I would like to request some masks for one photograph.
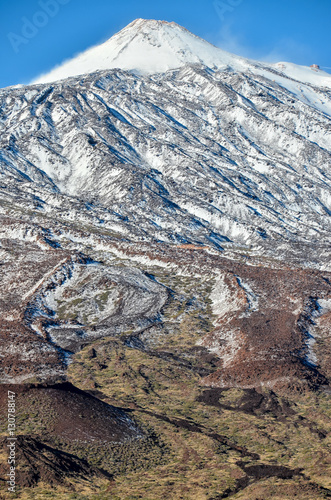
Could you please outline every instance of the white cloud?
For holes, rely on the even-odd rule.
[[[309,45],[299,42],[288,37],[280,38],[277,42],[271,49],[262,47],[260,48],[250,46],[243,38],[240,34],[234,33],[230,24],[224,24],[219,32],[215,44],[222,49],[240,56],[261,61],[270,62],[274,62],[285,61],[309,65],[314,63],[318,63],[313,56],[313,52]]]

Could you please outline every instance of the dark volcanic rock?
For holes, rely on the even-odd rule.
[[[0,386],[0,400],[4,419],[7,402],[7,391],[10,390],[16,393],[16,410],[18,415],[24,415],[33,414],[36,426],[39,430],[40,434],[44,436],[54,436],[65,440],[90,443],[119,443],[128,442],[145,437],[143,433],[129,415],[123,410],[110,405],[75,387],[68,383],[64,383],[51,386],[43,385],[9,385],[5,384]]]
[[[17,471],[16,482],[17,486],[24,487],[32,487],[41,482],[52,486],[68,484],[69,489],[74,489],[70,483],[73,479],[83,481],[91,482],[96,478],[111,479],[111,475],[106,472],[94,467],[90,466],[88,462],[73,455],[52,447],[31,437],[27,436],[18,435],[16,442],[16,462],[19,466]],[[0,479],[4,484],[7,480],[8,468],[7,464],[0,464]],[[4,438],[0,438],[0,448],[6,453],[8,441]]]

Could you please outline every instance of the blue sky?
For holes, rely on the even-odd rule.
[[[29,82],[34,78],[66,60],[92,46],[104,41],[138,17],[159,19],[177,22],[196,34],[220,47],[243,56],[274,62],[284,60],[307,65],[315,63],[327,68],[331,67],[331,32],[330,28],[331,10],[331,0],[183,0],[124,0],[118,1],[102,0],[0,0],[0,87]]]

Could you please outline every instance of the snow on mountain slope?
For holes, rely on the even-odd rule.
[[[45,214],[96,225],[126,237],[155,241],[202,244],[229,249],[241,248],[256,254],[299,260],[315,266],[328,266],[329,258],[331,199],[331,119],[326,111],[331,105],[329,90],[301,84],[314,97],[314,101],[301,97],[274,81],[258,74],[210,69],[198,64],[155,75],[137,75],[121,70],[106,71],[67,79],[52,85],[39,85],[16,89],[7,89],[0,92],[0,166],[3,181],[0,187],[3,200],[12,206],[21,200]]]
[[[331,88],[331,75],[323,70],[306,66],[301,66],[293,63],[287,62],[279,62],[271,66],[285,75],[293,79],[301,82],[323,87]]]
[[[279,258],[296,259],[309,265],[328,266],[331,222],[331,94],[330,89],[290,78],[285,72],[296,75],[296,66],[284,64],[278,69],[225,53],[173,23],[137,20],[102,46],[92,49],[76,61],[83,61],[79,67],[73,62],[60,69],[57,78],[76,71],[85,71],[86,75],[69,77],[53,83],[0,90],[0,189],[2,210],[13,208],[91,225],[133,239],[168,242],[201,244],[229,250],[238,249]],[[325,77],[302,67],[298,73],[302,80],[308,70],[317,80]],[[127,69],[94,70],[97,66],[121,65]],[[132,71],[134,61],[136,69],[147,62],[146,71]]]
[[[173,22],[137,19],[107,41],[100,45],[92,48],[56,68],[49,73],[41,76],[33,83],[47,83],[70,77],[102,70],[117,68],[132,71],[137,74],[150,74],[161,73],[182,67],[188,64],[199,64],[220,70],[230,68],[235,71],[256,73],[273,79],[286,85],[288,78],[315,85],[324,86],[331,88],[331,76],[322,71],[314,72],[310,68],[288,63],[270,65],[236,56],[214,46]]]

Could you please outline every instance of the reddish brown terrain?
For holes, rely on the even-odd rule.
[[[8,389],[16,393],[18,464],[17,480],[21,498],[29,498],[30,490],[43,499],[41,486],[47,484],[61,497],[64,484],[92,499],[100,487],[104,498],[113,498],[108,491],[110,484],[115,498],[134,498],[144,483],[135,488],[135,475],[143,471],[164,470],[165,477],[171,476],[170,465],[177,451],[173,449],[172,431],[204,437],[221,448],[227,458],[221,467],[218,455],[210,454],[211,472],[224,469],[225,482],[211,479],[210,488],[197,490],[191,479],[187,480],[187,494],[182,489],[183,481],[175,482],[173,489],[164,485],[156,489],[145,484],[150,499],[165,494],[170,498],[193,498],[194,491],[199,491],[200,498],[256,498],[240,496],[242,491],[253,492],[263,488],[262,499],[279,482],[286,495],[296,495],[293,484],[301,491],[299,498],[323,498],[329,496],[326,482],[328,456],[324,450],[318,477],[292,445],[291,458],[283,459],[272,443],[276,439],[281,450],[284,429],[299,425],[314,450],[321,450],[329,439],[326,401],[317,403],[314,416],[309,410],[310,398],[329,398],[330,358],[329,346],[331,290],[331,273],[235,254],[224,255],[204,246],[131,243],[104,236],[93,235],[94,246],[103,250],[91,250],[91,236],[81,231],[59,227],[51,242],[43,238],[43,228],[6,218],[3,225],[12,236],[2,240],[1,290],[1,408],[3,459],[0,472],[5,487],[6,455],[6,403]],[[275,423],[263,434],[274,450],[266,455],[253,441],[261,419],[269,422],[271,415]],[[198,453],[208,453],[208,448],[193,452],[193,443],[188,445],[192,475],[198,464]],[[233,434],[232,424],[244,432],[249,421],[251,429],[246,438]],[[132,474],[131,482],[123,483],[123,473]],[[86,246],[74,242],[86,238]],[[211,412],[207,421],[205,411]]]

